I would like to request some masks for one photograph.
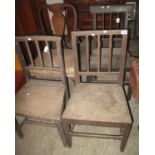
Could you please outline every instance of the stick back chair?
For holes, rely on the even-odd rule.
[[[64,109],[67,100],[69,96],[67,83],[66,76],[65,72],[61,46],[61,37],[53,36],[21,36],[16,38],[16,50],[19,54],[22,66],[23,66],[25,76],[27,81],[25,85],[16,93],[15,100],[16,98],[15,105],[15,112],[16,116],[20,115],[25,117],[24,121],[20,124],[16,121],[16,130],[20,137],[24,136],[21,129],[24,123],[31,123],[42,124],[56,127],[57,128],[64,145],[66,145],[65,137],[62,126],[61,115]],[[51,50],[56,53],[58,59],[59,65],[53,67],[51,56]],[[44,64],[43,53],[46,53],[48,56],[49,65],[48,66]],[[56,46],[56,49],[51,49],[49,45],[51,42],[55,42]],[[34,61],[37,54],[40,63]],[[33,69],[36,72],[32,72]],[[48,72],[48,78],[46,75]]]
[[[101,6],[90,6],[90,13],[92,14],[93,18],[93,29],[96,30],[105,30],[110,29],[108,30],[117,29],[128,29],[128,17],[130,12],[132,12],[133,7],[130,5],[103,5]],[[115,46],[120,46],[121,42],[120,38],[117,35],[114,40],[115,40]],[[108,42],[107,38],[103,38],[103,42],[105,42],[104,44],[108,46]]]
[[[127,36],[127,30],[98,30],[94,31],[80,31],[72,32],[72,42],[74,57],[75,81],[76,85],[72,93],[68,103],[63,113],[62,118],[68,146],[71,147],[72,143],[72,136],[76,136],[97,138],[101,138],[116,139],[121,140],[121,145],[120,149],[122,152],[125,148],[130,132],[132,125],[132,121],[129,110],[125,94],[123,87],[124,73],[126,56]],[[97,131],[93,133],[91,132],[85,132],[77,130],[77,125],[94,127],[92,126],[108,127],[120,129],[120,133],[118,135],[114,134],[99,134]],[[116,34],[122,37],[122,46],[116,51],[113,47],[113,39]],[[92,53],[94,54],[92,58],[89,51],[91,47],[90,46],[90,37],[97,37],[97,48]],[[108,51],[101,47],[101,39],[104,35],[110,38]],[[115,70],[113,62],[114,60],[113,58],[116,52],[119,52],[119,60],[118,58],[119,70]],[[86,41],[85,42],[85,48],[78,48],[78,37],[84,37]],[[96,76],[96,79],[88,82],[85,78],[89,76]],[[80,58],[80,52],[85,53],[85,57]],[[86,63],[82,67],[81,65],[82,61]],[[106,56],[104,55],[106,52]]]

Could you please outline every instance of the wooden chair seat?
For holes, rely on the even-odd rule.
[[[74,88],[71,99],[70,99],[65,111],[63,114],[63,119],[71,119],[91,121],[113,122],[118,122],[131,123],[131,119],[128,108],[123,89],[119,86],[116,84],[102,84],[88,83],[86,84],[81,84]]]
[[[49,119],[60,120],[61,114],[62,111],[64,106],[63,104],[65,92],[64,88],[62,83],[50,81],[36,80],[30,79],[23,87],[23,88],[18,91],[16,95],[16,114],[27,116],[34,118],[43,118],[48,120]]]

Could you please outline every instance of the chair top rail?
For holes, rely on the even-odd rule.
[[[72,31],[72,35],[81,36],[88,36],[93,35],[91,36],[98,35],[127,35],[128,33],[127,29],[123,29],[121,30],[96,30],[88,31],[90,30],[86,31]]]
[[[60,41],[61,39],[61,37],[59,36],[42,36],[35,35],[31,36],[19,36],[14,38],[18,41],[27,41],[25,40],[32,41]]]

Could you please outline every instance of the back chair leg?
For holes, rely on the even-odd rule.
[[[62,140],[63,144],[65,147],[68,146],[66,139],[66,137],[64,131],[63,126],[61,121],[57,121],[56,124],[57,129]]]
[[[124,128],[124,132],[122,129],[123,133],[123,138],[121,142],[120,151],[123,152],[127,143],[129,136],[132,126],[133,125],[128,125],[128,126]]]
[[[63,126],[65,134],[67,145],[69,147],[73,146],[72,145],[72,138],[70,134],[69,133],[71,130],[71,126],[68,122],[67,124],[64,120],[63,125]]]
[[[15,117],[15,129],[20,138],[23,138],[23,134],[20,126],[18,123],[17,119]]]

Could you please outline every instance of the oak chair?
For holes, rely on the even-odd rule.
[[[67,100],[69,96],[65,70],[64,67],[64,63],[61,46],[61,37],[53,36],[21,36],[16,38],[16,50],[20,57],[21,63],[23,67],[26,80],[26,84],[16,93],[15,100],[15,112],[16,116],[20,115],[25,117],[24,121],[20,124],[16,120],[16,130],[20,137],[23,137],[23,134],[21,128],[25,123],[33,123],[46,125],[53,126],[57,128],[64,145],[66,145],[66,142],[61,119],[61,115],[64,109]],[[55,53],[57,57],[59,64],[53,66],[51,55],[51,51]],[[44,65],[43,52],[48,56],[49,65]],[[49,45],[51,42],[55,42],[56,46],[56,49],[51,49]],[[35,58],[36,54],[40,61],[36,63]],[[47,75],[48,72],[48,77]]]
[[[129,110],[123,86],[125,63],[126,57],[127,35],[128,30],[104,30],[106,31],[99,30],[94,31],[80,31],[72,32],[72,42],[74,58],[75,80],[76,85],[73,91],[66,107],[63,113],[62,117],[64,129],[68,146],[71,147],[72,143],[72,136],[76,136],[97,138],[101,138],[116,139],[121,140],[121,145],[120,150],[124,151],[130,132],[132,125],[132,121]],[[102,134],[95,132],[94,133],[90,132],[76,130],[77,125],[83,126],[84,130],[86,126],[91,126],[93,129],[93,126],[107,127],[120,129],[120,134]],[[119,35],[122,39],[122,43],[121,48],[117,49],[113,48],[114,36]],[[97,38],[97,49],[92,50],[93,55],[90,55],[90,38],[95,37]],[[101,47],[101,41],[104,36],[109,37],[109,45],[107,50]],[[78,37],[82,37],[85,38],[85,48],[81,51],[82,48],[79,48]],[[118,60],[119,70],[116,70],[113,57],[119,51],[119,58]],[[90,76],[95,76],[96,78],[89,82],[85,79]],[[85,57],[82,57],[82,61],[80,57],[80,53],[85,53]],[[85,62],[82,66],[81,62]]]

